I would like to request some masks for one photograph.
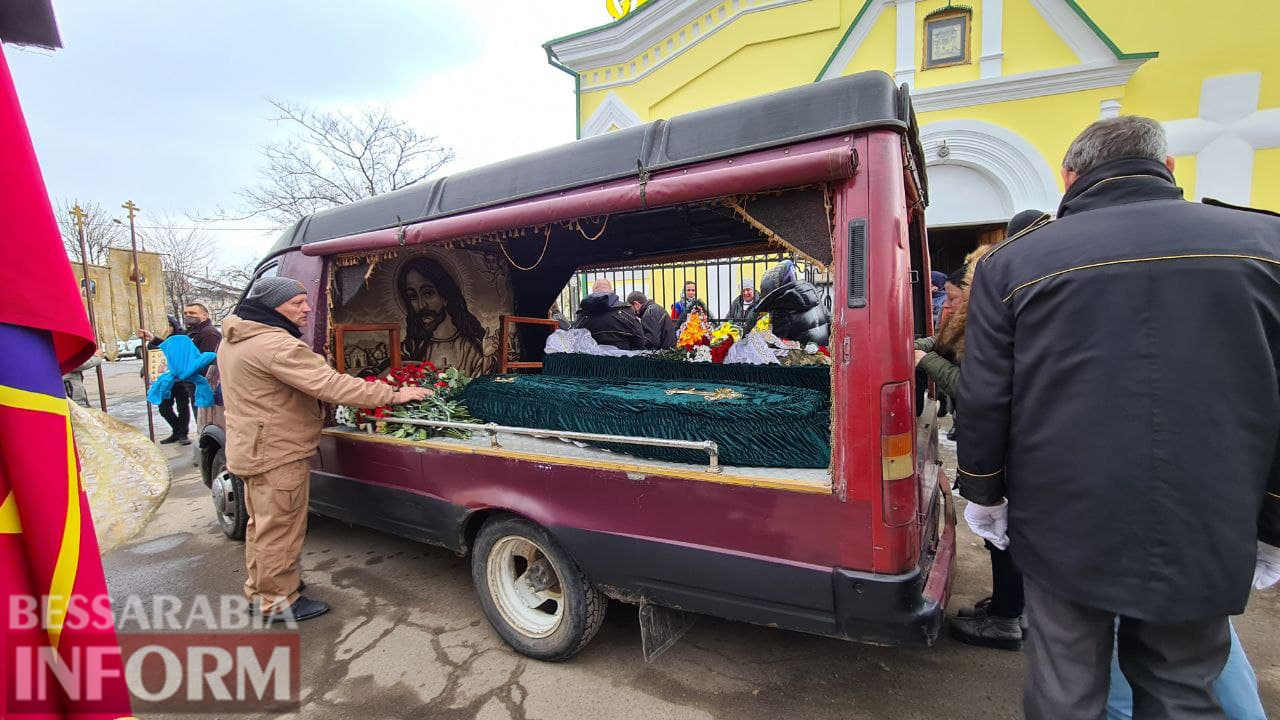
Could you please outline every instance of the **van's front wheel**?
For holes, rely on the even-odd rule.
[[[578,567],[543,528],[523,519],[508,517],[487,522],[477,537],[472,557],[472,575],[486,617],[502,638],[520,653],[540,660],[557,661],[568,659],[581,650],[601,628],[608,599],[590,584]]]

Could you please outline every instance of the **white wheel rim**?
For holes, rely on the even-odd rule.
[[[215,512],[225,525],[231,525],[234,520],[236,499],[234,495],[234,486],[229,472],[224,470],[213,478],[211,485],[211,490]]]
[[[506,623],[523,635],[532,638],[544,638],[555,632],[560,625],[564,615],[563,588],[558,572],[543,549],[534,542],[520,536],[505,536],[495,543],[487,558],[486,571],[490,595]]]

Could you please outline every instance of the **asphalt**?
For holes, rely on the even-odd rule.
[[[850,719],[873,718],[1018,718],[1024,661],[1019,653],[972,648],[943,638],[935,648],[882,648],[702,617],[679,643],[652,664],[642,659],[636,608],[612,602],[601,632],[579,656],[559,665],[529,660],[511,651],[488,626],[475,597],[467,558],[367,529],[313,517],[302,560],[309,594],[334,606],[328,615],[300,624],[302,706],[293,717],[316,718],[617,718]],[[129,595],[237,595],[244,578],[243,544],[226,539],[215,525],[208,495],[185,455],[167,445],[175,472],[173,487],[154,519],[136,539],[103,557],[108,581],[117,603]],[[1268,713],[1280,715],[1280,592],[1256,593],[1247,612],[1235,623],[1256,670]],[[954,605],[970,603],[987,594],[989,567],[980,540],[961,528]],[[140,420],[127,395],[117,409]],[[113,363],[113,374],[124,376],[123,368],[138,362]],[[184,717],[147,713],[146,717]]]

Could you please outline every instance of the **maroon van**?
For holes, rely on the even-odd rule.
[[[295,278],[306,286],[316,315],[303,337],[342,371],[417,359],[423,317],[452,324],[451,335],[427,335],[440,351],[473,370],[537,372],[544,358],[547,310],[578,270],[696,258],[740,257],[782,249],[824,271],[831,305],[830,456],[825,468],[739,467],[719,463],[712,443],[680,445],[708,451],[703,462],[663,462],[597,448],[593,434],[489,425],[468,440],[396,438],[341,426],[327,427],[312,468],[312,511],[469,554],[480,603],[496,631],[519,652],[548,661],[569,658],[600,628],[607,597],[639,605],[646,658],[670,646],[697,613],[877,644],[931,644],[937,637],[950,591],[954,557],[954,510],[937,451],[937,402],[914,372],[913,339],[932,333],[923,162],[910,96],[884,73],[869,71],[597,136],[315,214],[288,230],[256,271]],[[230,537],[243,537],[245,518],[239,480],[225,471],[219,423],[206,424],[199,445],[219,522]],[[431,274],[435,306],[404,300],[408,258],[422,256],[418,282]]]

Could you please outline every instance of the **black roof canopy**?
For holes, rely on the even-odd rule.
[[[431,178],[402,189],[313,214],[295,224],[280,237],[268,256],[305,244],[422,221],[553,192],[615,180],[646,170],[658,170],[858,130],[887,126],[910,134],[913,152],[919,154],[914,115],[906,89],[896,87],[891,77],[882,71],[871,71],[801,86],[584,139],[446,177]]]

